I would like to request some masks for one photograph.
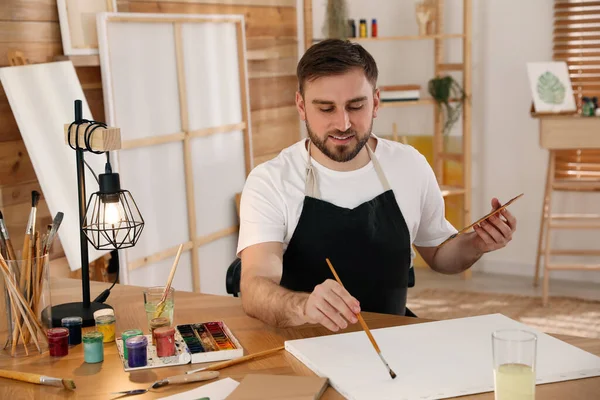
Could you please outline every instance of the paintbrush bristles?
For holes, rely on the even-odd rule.
[[[39,192],[34,190],[33,192],[32,190],[32,207],[37,207],[40,198],[40,194]]]
[[[393,380],[396,376],[395,372],[391,369],[383,357],[383,356],[377,343],[371,333],[366,323],[359,311],[356,315],[363,329],[367,335],[372,345],[382,361],[387,369]],[[344,286],[336,272],[332,264],[328,258],[326,258],[326,261],[337,282],[343,287]]]

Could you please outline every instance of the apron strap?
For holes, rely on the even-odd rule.
[[[320,195],[318,181],[316,172],[311,160],[312,159],[310,150],[311,146],[311,142],[309,139],[308,144],[308,158],[305,185],[305,195],[313,198],[320,199]],[[390,185],[385,175],[377,158],[367,143],[366,145],[367,151],[372,162],[377,175],[385,191],[390,190]]]

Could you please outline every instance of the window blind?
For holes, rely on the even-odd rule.
[[[567,62],[569,73],[579,111],[583,97],[591,97],[596,96],[600,99],[600,1],[588,0],[555,0],[554,9],[553,54],[554,60]]]

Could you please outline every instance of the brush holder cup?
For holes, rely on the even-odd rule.
[[[27,259],[11,260],[4,258],[0,258],[0,311],[4,317],[0,319],[0,342],[3,346],[4,353],[16,357],[39,354],[48,350],[48,340],[45,331],[51,327],[51,303],[49,273],[49,255]]]

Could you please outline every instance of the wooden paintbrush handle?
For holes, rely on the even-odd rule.
[[[366,323],[360,313],[359,313],[357,314],[356,314],[358,319],[360,323],[367,335],[372,344],[379,354],[380,350]]]
[[[26,382],[37,384],[40,384],[41,375],[36,374],[17,371],[7,370],[0,370],[0,377]]]
[[[275,348],[271,349],[261,352],[245,356],[238,358],[217,363],[211,365],[205,368],[206,371],[212,371],[222,369],[234,365],[249,361],[259,357],[266,356],[284,349],[286,347],[282,346]]]
[[[176,384],[189,383],[210,380],[217,378],[221,374],[217,371],[204,371],[199,373],[191,374],[184,374],[171,377],[167,378],[168,384]]]

